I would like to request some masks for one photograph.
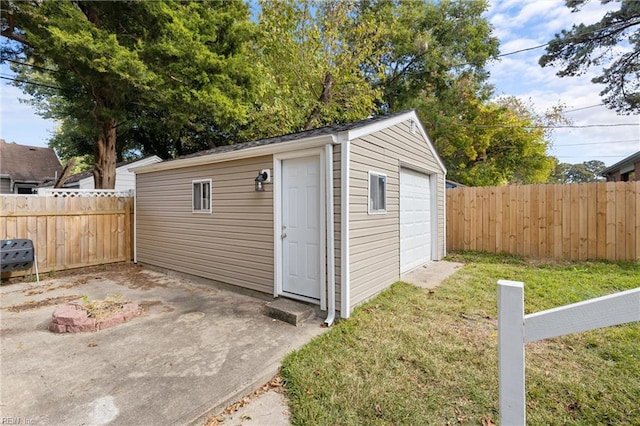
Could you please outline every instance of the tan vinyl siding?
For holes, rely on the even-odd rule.
[[[259,170],[273,167],[272,155],[214,164],[137,174],[137,257],[138,261],[266,293],[273,293],[273,184],[265,184],[265,192],[255,192],[254,180]],[[192,180],[211,179],[212,213],[192,213]]]
[[[399,173],[398,160],[390,156],[384,156],[384,150],[372,135],[351,142],[350,205],[350,281],[351,307],[358,304],[382,290],[399,278],[399,224]],[[368,214],[368,171],[383,173],[387,176],[386,191],[386,214]],[[362,247],[376,248],[368,251]]]
[[[409,120],[399,124],[352,141],[351,145],[350,184],[350,276],[351,296],[350,305],[354,307],[376,294],[399,279],[400,263],[399,202],[399,182],[400,164],[404,163],[428,170],[437,175],[438,236],[436,261],[444,256],[444,176],[440,170],[438,162],[419,132],[411,134]],[[387,175],[387,210],[385,214],[368,214],[368,171],[379,172]]]

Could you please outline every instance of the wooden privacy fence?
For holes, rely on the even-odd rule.
[[[600,183],[521,185],[498,187],[468,187],[447,189],[447,249],[452,250],[475,250],[496,253],[506,253],[532,257],[580,260],[590,259],[621,260],[636,261],[640,256],[640,181],[632,182],[604,182]]]
[[[621,324],[640,321],[640,287],[634,289],[530,314],[524,316],[524,286],[522,282],[499,280],[498,285],[498,328],[500,423],[504,425],[526,425],[525,384],[525,344],[539,340]]]
[[[24,238],[33,240],[40,272],[54,271],[130,260],[132,251],[132,221],[133,197],[58,197],[27,195],[23,196],[3,195],[0,199],[0,240]],[[26,275],[30,271],[14,271],[10,276]]]

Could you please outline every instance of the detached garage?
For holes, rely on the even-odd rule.
[[[400,275],[445,255],[445,169],[413,110],[269,139],[217,148],[180,159],[136,168],[135,257],[136,261],[272,295],[314,303],[327,312],[327,322],[332,322],[335,316],[348,317],[352,309],[398,280]]]

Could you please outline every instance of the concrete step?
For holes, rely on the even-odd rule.
[[[289,323],[296,326],[300,325],[305,321],[316,316],[315,307],[307,304],[283,298],[279,298],[266,304],[264,312],[267,316]]]

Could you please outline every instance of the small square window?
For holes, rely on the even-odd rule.
[[[368,213],[386,213],[386,175],[375,172],[369,172],[369,194]]]
[[[195,213],[211,213],[211,178],[206,180],[196,180],[192,181],[192,198],[193,202],[192,207],[192,211]]]

